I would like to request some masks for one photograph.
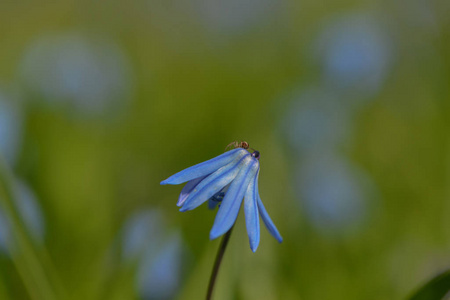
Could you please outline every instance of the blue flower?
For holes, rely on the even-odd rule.
[[[176,174],[161,182],[162,185],[187,183],[181,191],[177,205],[181,207],[180,211],[184,212],[195,208],[209,200],[209,207],[213,208],[220,203],[219,209],[210,233],[210,239],[215,239],[228,231],[235,222],[242,202],[245,195],[244,210],[251,251],[255,252],[259,244],[260,237],[259,222],[259,214],[270,233],[281,243],[282,238],[267,212],[260,198],[258,190],[259,162],[259,151],[251,153],[241,147],[222,154],[212,159],[188,168]]]

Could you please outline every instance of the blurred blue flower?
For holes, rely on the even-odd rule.
[[[178,231],[174,232],[168,229],[166,218],[160,210],[154,209],[142,209],[131,215],[124,224],[121,234],[121,242],[123,258],[123,264],[130,266],[136,265],[136,287],[141,299],[151,299],[156,300],[173,299],[179,290],[183,271],[183,266],[186,262],[188,250],[184,244],[181,235]]]
[[[187,182],[181,193],[177,204],[182,212],[194,209],[209,199],[210,208],[214,208],[216,203],[221,203],[210,234],[210,239],[214,239],[227,232],[235,223],[242,201],[245,195],[244,208],[247,231],[249,238],[251,251],[255,252],[258,246],[260,238],[259,223],[259,213],[271,234],[281,243],[282,238],[263,205],[258,192],[259,160],[259,152],[255,151],[251,154],[243,148],[236,148],[205,162],[195,165],[176,174],[161,182],[161,184],[179,184]]]
[[[149,241],[161,241],[164,235],[164,231],[166,227],[165,220],[160,210],[147,210],[140,211],[130,216],[128,220],[125,222],[123,230],[122,253],[125,261],[132,261],[140,258],[142,254],[147,252],[152,253],[156,252],[160,243],[149,243]]]
[[[285,116],[282,121],[280,133],[285,136],[288,143],[295,151],[294,155],[300,157],[311,152],[316,152],[321,149],[334,149],[339,147],[344,143],[349,141],[352,132],[351,115],[345,101],[335,91],[319,87],[303,88],[300,92],[295,91],[291,97],[292,99],[288,105],[286,111]]]
[[[376,194],[376,190],[369,177],[360,169],[345,158],[325,150],[321,152],[312,153],[308,155],[296,170],[295,179],[295,184],[297,192],[304,207],[307,216],[312,225],[322,233],[331,236],[338,236],[356,232],[364,227],[365,223],[370,216],[370,207],[373,203]]]
[[[8,244],[10,237],[9,222],[4,213],[0,210],[0,252],[7,252],[8,248]]]
[[[232,34],[241,33],[258,26],[260,27],[272,17],[275,15],[277,8],[281,6],[281,1],[271,0],[199,0],[194,2],[197,10],[199,19],[205,23],[208,30],[212,30],[219,33]]]
[[[326,82],[337,89],[344,91],[357,92],[361,92],[365,94],[372,94],[380,89],[387,78],[392,60],[393,52],[393,46],[388,33],[379,16],[368,13],[351,13],[339,17],[331,21],[326,25],[314,44],[313,53],[319,60],[324,73]]]
[[[19,69],[19,77],[24,88],[33,96],[44,101],[48,106],[65,107],[68,112],[77,114],[79,116],[102,116],[118,112],[123,110],[125,101],[130,97],[132,86],[132,73],[128,58],[118,45],[104,38],[91,39],[80,34],[67,33],[58,35],[44,35],[37,38],[34,42],[30,44],[23,57]]]
[[[18,216],[22,219],[26,229],[35,243],[43,243],[45,232],[45,222],[43,213],[38,200],[31,188],[21,181],[17,181],[15,187],[14,191],[17,197],[15,198],[16,202],[14,203],[18,212]],[[13,234],[14,234],[9,215],[0,209],[0,251],[7,253],[16,247]]]
[[[3,155],[7,162],[12,165],[16,162],[21,147],[23,131],[23,119],[22,112],[19,106],[14,102],[9,99],[0,92],[0,154]]]
[[[174,299],[177,292],[180,287],[183,278],[182,269],[185,249],[182,243],[181,235],[178,232],[173,234],[160,245],[160,250],[156,253],[147,252],[143,257],[138,268],[137,278],[137,288],[142,299]]]

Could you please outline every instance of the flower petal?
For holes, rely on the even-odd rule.
[[[260,238],[260,233],[259,216],[257,202],[257,195],[256,186],[257,176],[254,176],[247,189],[244,202],[244,207],[246,226],[250,244],[250,247],[253,252],[255,252],[259,244]]]
[[[224,153],[214,158],[204,162],[198,164],[183,170],[173,175],[160,183],[161,185],[170,184],[178,184],[213,173],[214,172],[223,166],[231,162],[237,157],[242,157],[250,152],[242,148],[237,148]]]
[[[216,216],[214,224],[210,233],[210,239],[215,239],[229,230],[236,220],[242,200],[250,182],[256,174],[259,167],[259,163],[258,160],[250,156],[244,158],[245,162],[244,166],[240,170],[238,174],[231,184],[224,198]]]
[[[194,209],[206,201],[217,193],[234,179],[245,162],[246,158],[250,159],[250,154],[246,154],[248,155],[241,159],[238,155],[235,159],[227,165],[220,168],[215,172],[207,177],[198,184],[190,194],[184,203],[182,208],[179,210],[182,212]]]
[[[281,243],[283,239],[282,238],[279,232],[271,219],[262,202],[260,198],[258,187],[258,178],[257,178],[256,182],[257,202],[259,212],[264,223],[266,227],[270,233],[277,241]],[[259,171],[257,176],[258,177],[259,177]]]
[[[183,188],[180,194],[177,204],[177,206],[181,207],[192,191],[204,178],[208,176],[208,175],[194,179],[190,180]]]

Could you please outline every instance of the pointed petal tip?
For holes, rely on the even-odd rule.
[[[165,185],[170,184],[168,181],[168,179],[162,181],[161,180],[160,185]]]
[[[213,240],[221,236],[222,235],[224,234],[217,231],[219,230],[217,230],[213,228],[214,229],[211,229],[209,236],[210,240]]]
[[[253,253],[255,253],[259,245],[259,243],[255,243],[255,244],[252,245],[251,243],[250,247]]]

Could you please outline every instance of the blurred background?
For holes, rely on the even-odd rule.
[[[256,254],[249,249],[243,213],[239,216],[218,279],[214,299],[403,299],[433,275],[450,267],[450,2],[446,0],[343,1],[239,0],[109,1],[3,1],[0,7],[0,299],[203,299],[219,241],[207,238],[216,214],[205,205],[184,214],[175,206],[182,186],[159,186],[160,181],[185,168],[218,155],[234,140],[244,140],[261,152],[259,187],[262,200],[285,241],[279,245],[261,224],[261,242]]]

